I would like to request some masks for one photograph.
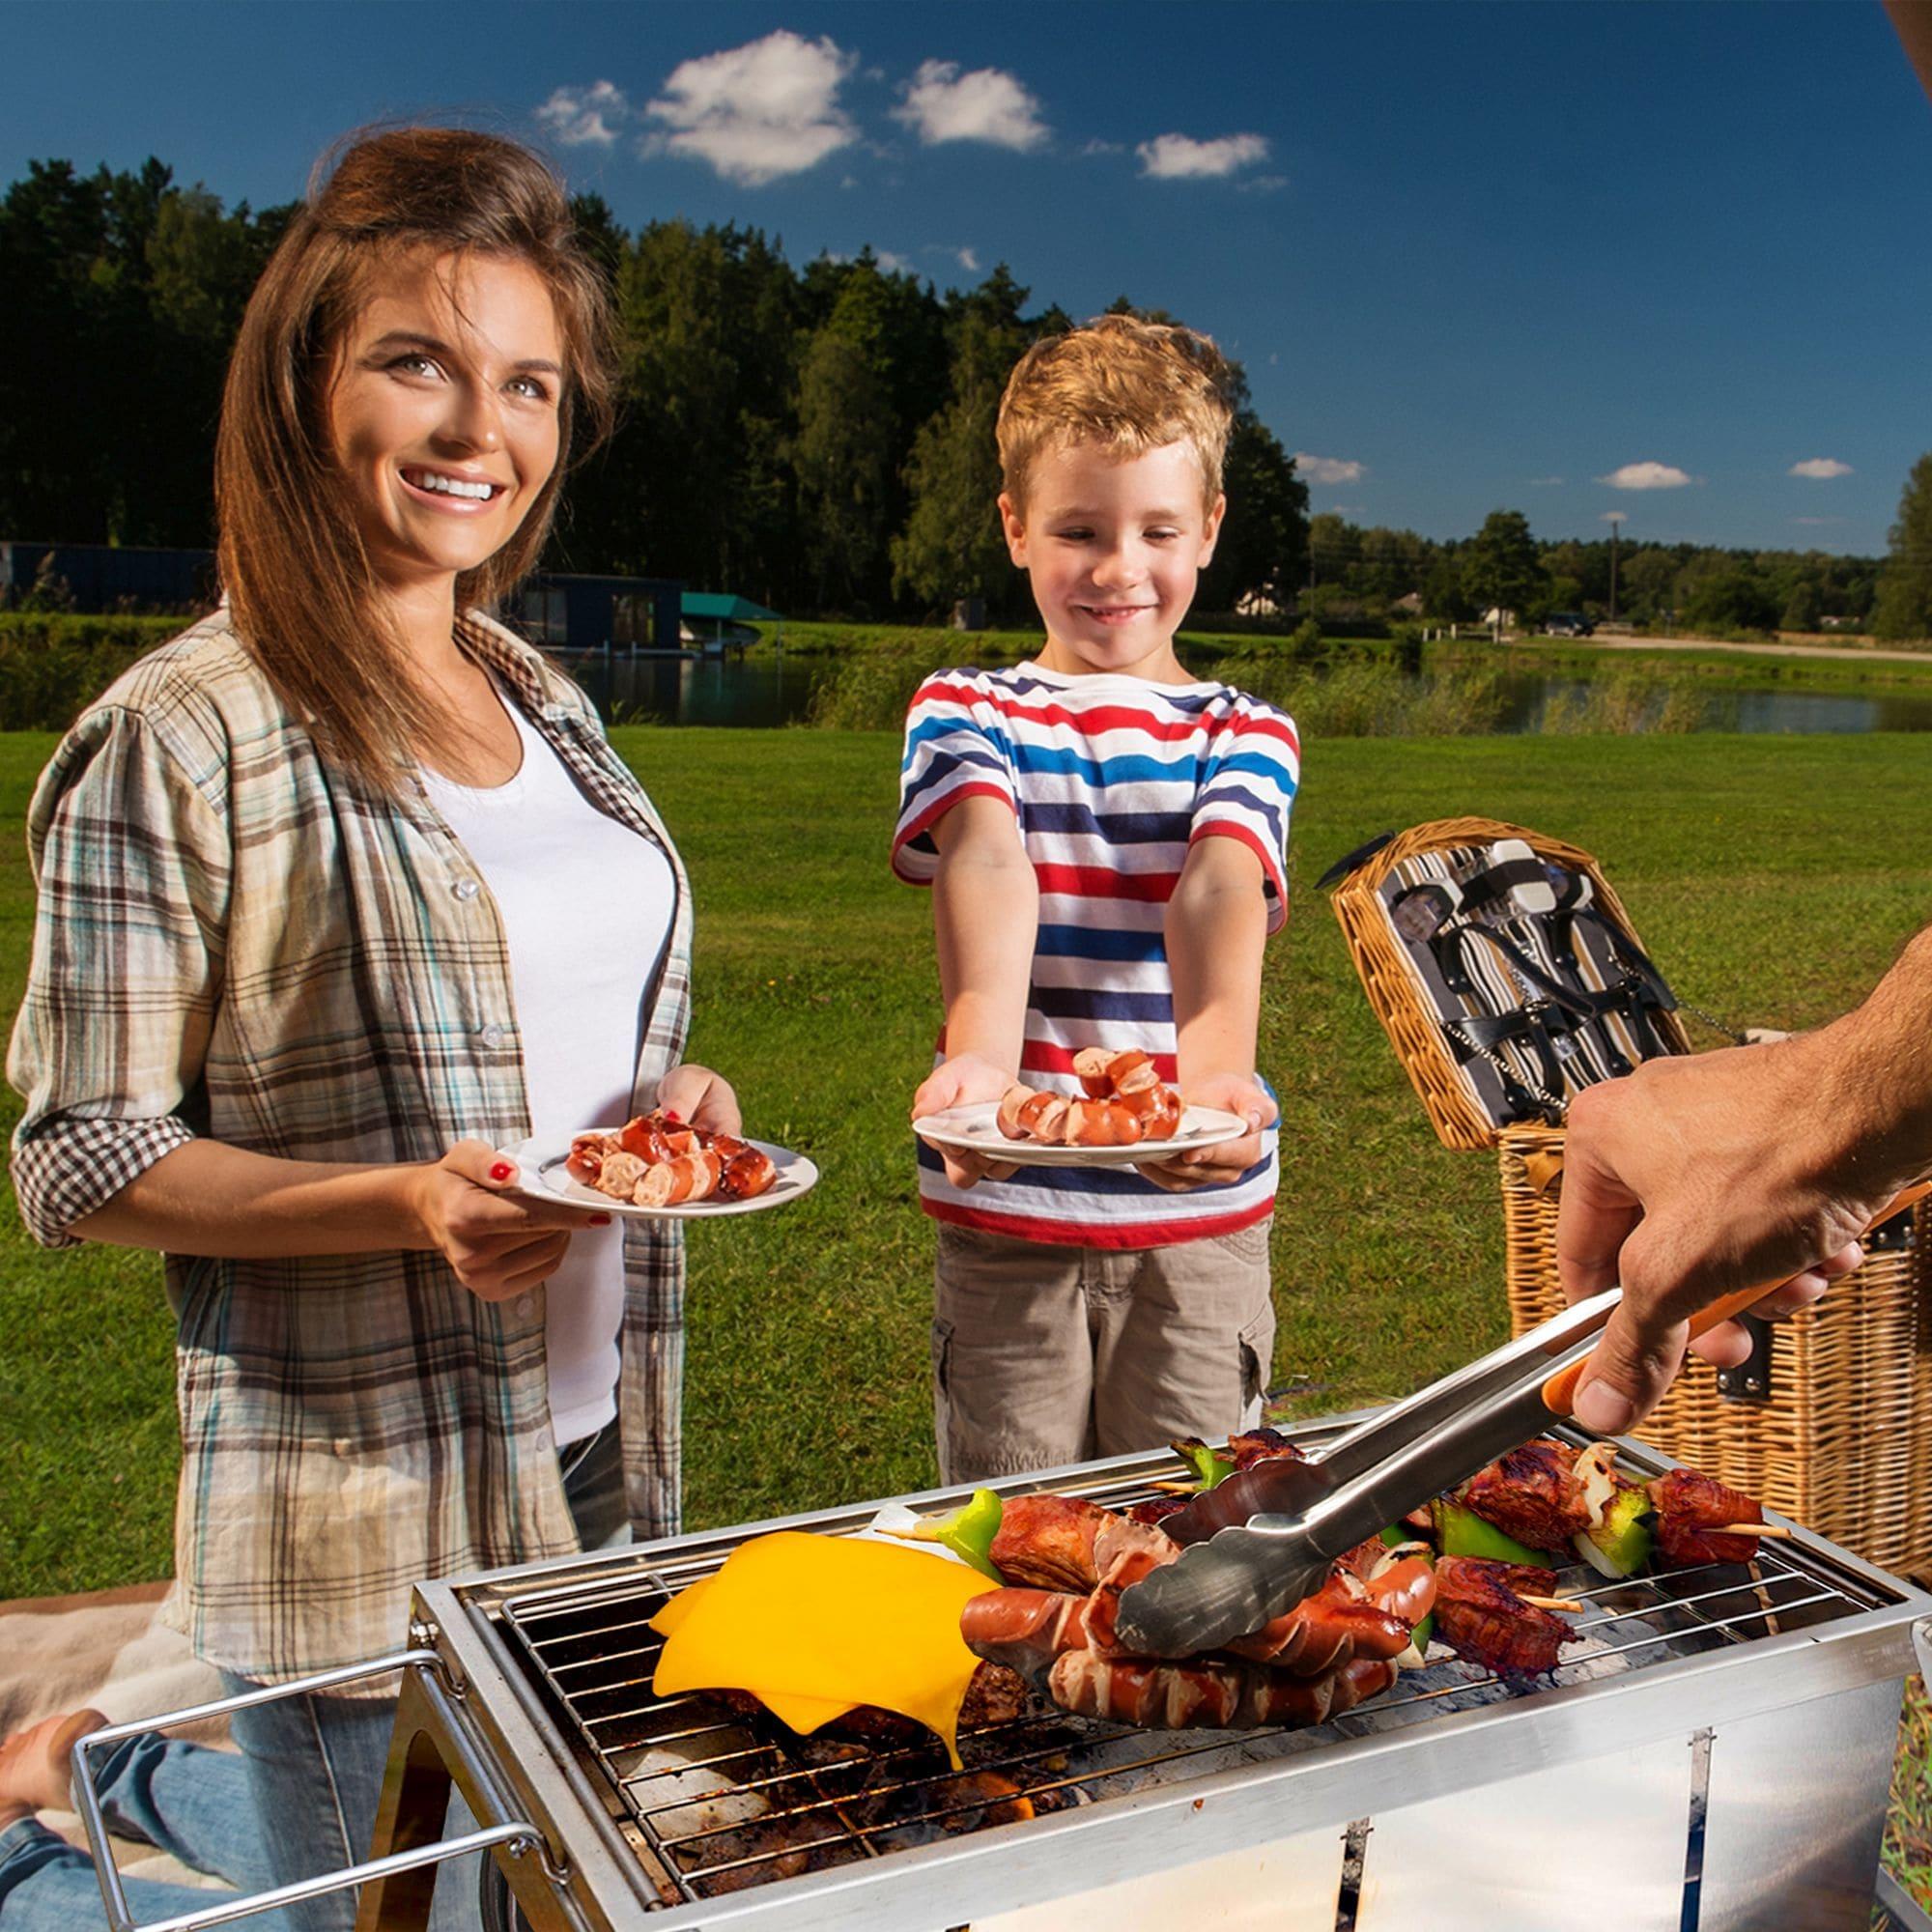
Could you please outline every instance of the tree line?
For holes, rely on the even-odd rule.
[[[1003,264],[971,288],[941,291],[865,253],[792,266],[779,242],[755,228],[665,220],[627,232],[597,194],[574,202],[583,241],[609,278],[620,320],[623,414],[617,435],[573,479],[548,565],[554,569],[655,576],[741,593],[792,614],[921,618],[980,596],[994,617],[1023,615],[1024,589],[1008,564],[992,505],[1000,484],[991,424],[1009,367],[1030,343],[1069,324],[1057,305],[1038,308]],[[212,542],[211,453],[225,361],[244,303],[295,208],[232,206],[152,158],[133,173],[34,160],[0,204],[0,536],[205,548]],[[1610,544],[1536,540],[1520,511],[1496,511],[1470,539],[1443,541],[1308,512],[1308,492],[1282,441],[1258,418],[1235,366],[1227,532],[1196,601],[1201,612],[1465,619],[1495,604],[1532,618],[1551,610],[1609,610]],[[1654,544],[1619,546],[1616,611],[1634,620],[1723,629],[1814,629],[1829,621],[1913,637],[1932,634],[1932,456],[1909,482],[1889,560]]]

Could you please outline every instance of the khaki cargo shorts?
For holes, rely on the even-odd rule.
[[[1268,1221],[1232,1235],[1147,1250],[1120,1251],[1031,1242],[946,1223],[938,1224],[932,1354],[936,1434],[943,1483],[972,1482],[1160,1446],[1176,1435],[1219,1438],[1257,1420],[1269,1373],[1276,1323],[1269,1292]]]

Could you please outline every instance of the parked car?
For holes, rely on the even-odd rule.
[[[1568,638],[1588,638],[1594,634],[1595,626],[1583,613],[1571,611],[1551,611],[1546,617],[1542,626],[1544,635]]]

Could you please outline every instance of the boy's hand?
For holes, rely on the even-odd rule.
[[[977,1055],[963,1054],[948,1060],[930,1073],[915,1094],[911,1115],[914,1121],[956,1106],[1000,1099],[1014,1081],[1013,1073]],[[1003,1179],[1016,1172],[1014,1164],[949,1148],[934,1148],[941,1155],[948,1180],[957,1188],[969,1188],[981,1179]]]
[[[1253,1077],[1232,1074],[1211,1075],[1183,1094],[1183,1103],[1218,1109],[1237,1116],[1248,1123],[1249,1132],[1236,1140],[1193,1149],[1160,1162],[1136,1163],[1137,1171],[1153,1183],[1172,1192],[1235,1181],[1264,1156],[1263,1129],[1277,1121],[1279,1108]]]

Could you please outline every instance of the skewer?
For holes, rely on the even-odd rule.
[[[1519,1601],[1531,1607],[1555,1611],[1577,1610],[1585,1607],[1583,1599],[1576,1597],[1526,1595],[1518,1593]]]
[[[1781,1538],[1789,1538],[1794,1532],[1789,1526],[1764,1523],[1741,1523],[1699,1532],[1703,1534]]]
[[[1184,1494],[1191,1495],[1199,1492],[1199,1484],[1183,1481],[1155,1481],[1150,1486],[1161,1493],[1170,1495]]]

